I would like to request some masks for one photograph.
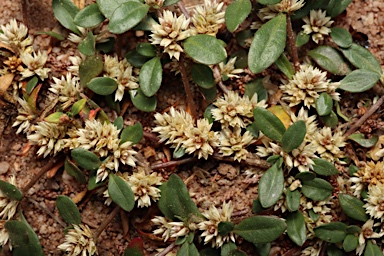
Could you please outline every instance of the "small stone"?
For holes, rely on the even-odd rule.
[[[0,174],[4,174],[9,170],[10,164],[8,162],[4,161],[0,162]]]

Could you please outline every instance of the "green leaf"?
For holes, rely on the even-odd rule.
[[[299,190],[297,189],[293,191],[292,191],[288,188],[287,187],[286,193],[286,197],[287,207],[289,211],[293,212],[298,210],[300,205],[300,195],[301,197]]]
[[[248,59],[248,64],[250,69],[253,73],[257,74],[261,72],[275,62],[280,56],[283,52],[285,47],[286,41],[286,17],[284,14],[280,14],[266,23],[261,26],[256,32],[250,48]]]
[[[220,222],[218,225],[218,231],[219,235],[223,236],[223,237],[230,233],[234,228],[234,224],[231,222]]]
[[[191,65],[191,73],[193,81],[199,86],[206,89],[213,88],[211,87],[215,86],[213,73],[210,67],[206,65],[202,64],[198,64],[196,63]]]
[[[93,171],[91,171],[89,175],[88,182],[88,187],[87,185],[88,190],[92,190],[103,185],[103,182],[100,182],[96,183],[97,175],[97,170]]]
[[[284,125],[277,116],[276,116],[271,112],[266,109],[258,107],[256,107],[253,112],[255,121],[256,127],[261,131],[269,138],[275,141],[281,142],[279,141],[281,141],[286,130]]]
[[[211,125],[212,122],[213,123],[214,120],[213,117],[211,110],[214,108],[212,104],[211,104],[207,106],[205,110],[203,115],[205,119],[207,119]]]
[[[162,67],[159,56],[154,58],[146,62],[142,67],[140,71],[139,77],[139,81],[140,87],[145,96],[150,97],[154,95],[159,89],[162,81]]]
[[[355,70],[350,73],[340,81],[340,86],[337,88],[350,92],[361,92],[366,91],[370,89],[378,82],[380,78],[380,74],[374,71],[366,70],[362,69],[359,69]]]
[[[28,82],[26,88],[26,92],[29,96],[31,93],[38,83],[38,78],[36,75],[32,77]]]
[[[86,103],[86,99],[82,99],[76,102],[72,105],[71,111],[73,115],[76,115],[85,107]]]
[[[234,232],[248,241],[252,243],[260,243],[262,244],[271,242],[278,238],[285,231],[286,227],[285,222],[281,219],[276,217],[268,216],[256,216],[245,219],[241,222],[235,226]]]
[[[368,220],[369,218],[365,211],[364,204],[362,201],[357,198],[353,196],[348,194],[344,194],[340,193],[338,196],[341,208],[345,212],[348,217],[364,222]]]
[[[336,245],[332,244],[331,244],[327,246],[327,256],[342,256],[344,255],[342,250],[337,247]]]
[[[156,55],[156,47],[150,43],[144,42],[142,43],[138,43],[136,46],[136,51],[141,55],[147,57],[155,57]]]
[[[344,56],[356,67],[360,69],[364,69],[376,72],[379,74],[382,74],[382,71],[380,63],[378,61],[370,51],[361,46],[357,44],[353,43],[349,48],[345,49],[340,49]]]
[[[270,251],[271,247],[271,244],[270,243],[260,244],[256,244],[255,242],[254,247],[255,245],[255,249],[259,256],[269,256]]]
[[[74,23],[78,26],[86,28],[90,28],[95,26],[99,24],[105,20],[105,18],[100,11],[99,8],[97,4],[89,4],[79,11],[74,18]]]
[[[209,103],[213,101],[214,100],[215,100],[217,92],[216,90],[216,86],[211,87],[213,88],[205,89],[201,87],[199,87],[199,89],[203,96],[205,100]]]
[[[80,184],[84,184],[86,183],[86,179],[84,173],[73,163],[72,163],[67,157],[64,163],[64,169],[68,174],[76,179]]]
[[[125,57],[129,63],[133,65],[133,66],[137,68],[141,68],[149,59],[149,58],[144,56],[140,54],[135,50],[132,51],[127,53]]]
[[[87,56],[90,56],[95,54],[95,38],[92,32],[90,31],[84,39],[79,43],[78,48],[81,53]]]
[[[97,94],[102,95],[107,95],[111,94],[117,89],[118,85],[116,81],[116,80],[113,79],[108,77],[95,77],[97,78],[93,78],[88,84],[88,88]]]
[[[116,34],[120,34],[125,32],[131,29],[135,26],[140,23],[147,14],[149,9],[149,6],[139,2],[129,1],[120,5],[113,13],[108,26],[109,31]]]
[[[127,126],[122,132],[120,136],[121,142],[120,140],[120,144],[122,144],[127,141],[131,141],[133,143],[131,144],[136,144],[141,141],[141,140],[143,137],[143,128],[140,122],[138,122],[131,126]]]
[[[172,157],[176,159],[178,159],[182,157],[186,154],[185,149],[186,148],[180,147],[176,149],[173,152]]]
[[[253,38],[254,32],[252,30],[248,29],[246,30],[242,30],[236,33],[236,40],[238,44],[242,47],[247,48],[249,48],[249,40],[252,40]]]
[[[82,61],[79,67],[79,71],[80,83],[82,87],[86,87],[89,82],[92,79],[100,74],[103,70],[103,62],[101,57],[97,56],[89,56],[83,61]]]
[[[230,32],[234,32],[243,21],[247,18],[250,13],[252,8],[252,4],[250,0],[235,0],[228,6],[225,12],[225,21],[227,28]]]
[[[124,126],[124,120],[122,116],[118,116],[114,121],[113,124],[118,128],[116,129],[121,130]]]
[[[346,29],[339,27],[333,27],[332,29],[331,27],[331,32],[330,34],[334,42],[339,46],[343,48],[347,48],[351,46],[353,42],[352,35]]]
[[[358,237],[352,234],[348,234],[345,238],[343,242],[343,247],[344,251],[349,252],[353,251],[354,250],[358,247],[359,243],[358,241]]]
[[[21,201],[23,196],[21,192],[16,186],[9,183],[5,181],[1,180],[0,181],[0,190],[5,194],[7,198],[12,199],[17,201]]]
[[[335,166],[327,160],[319,158],[314,158],[313,160],[315,164],[313,167],[314,172],[320,175],[326,176],[330,176],[339,174],[339,172]]]
[[[243,49],[241,49],[235,52],[235,53],[231,55],[230,59],[236,57],[236,60],[234,65],[236,69],[237,68],[243,69],[247,68],[248,64],[248,52]]]
[[[283,135],[281,143],[282,145],[283,150],[288,153],[295,149],[299,147],[303,141],[306,134],[306,126],[304,121],[300,120],[291,125],[286,131]]]
[[[191,36],[184,41],[184,49],[187,54],[193,59],[198,62],[203,64],[210,65],[217,64],[224,61],[227,57],[227,53],[224,47],[219,40],[213,36],[202,34],[198,34],[200,35]]]
[[[278,3],[282,1],[280,0],[257,0],[257,2],[258,2],[265,5],[273,5]]]
[[[277,164],[275,164],[267,170],[260,179],[258,189],[258,193],[260,202],[263,207],[267,208],[275,204],[279,199],[283,192],[284,188],[284,177],[282,169],[277,166]]]
[[[301,31],[301,32],[297,34],[296,40],[295,43],[297,47],[300,47],[308,42],[310,38],[310,35],[305,33],[303,32],[305,31]]]
[[[335,17],[342,13],[352,1],[353,0],[330,0],[326,10],[327,16],[334,17]]]
[[[351,70],[349,66],[345,61],[339,52],[335,49],[329,46],[320,46],[308,52],[308,54],[319,66],[333,74],[338,75],[345,75],[352,71]]]
[[[383,253],[379,246],[375,244],[373,244],[371,240],[368,240],[364,251],[364,255],[362,256],[383,256]]]
[[[292,77],[294,74],[295,73],[292,65],[289,61],[284,53],[283,52],[277,60],[276,60],[275,64],[280,70],[281,71],[290,79],[292,79]]]
[[[255,122],[253,122],[247,126],[246,129],[248,131],[256,138],[260,137],[259,136],[259,131],[256,126]]]
[[[237,249],[233,250],[229,253],[229,256],[246,256],[248,255],[244,252]]]
[[[109,173],[108,191],[110,198],[118,205],[123,209],[128,212],[132,210],[134,208],[135,202],[135,198],[132,190],[128,184],[128,183],[118,176],[112,173],[110,175]]]
[[[316,109],[319,115],[321,116],[325,116],[330,114],[332,110],[333,106],[333,100],[331,96],[328,93],[324,92],[320,94],[320,95],[316,100]]]
[[[268,93],[264,86],[262,80],[264,79],[260,78],[258,78],[250,82],[245,85],[245,91],[244,95],[248,96],[249,100],[250,98],[251,100],[255,93],[257,93],[258,99],[258,101],[264,100],[268,100]]]
[[[152,15],[147,15],[140,23],[133,28],[133,30],[137,30],[150,31],[153,29],[153,25],[158,24],[151,16]]]
[[[320,216],[321,215],[316,213],[312,210],[314,209],[311,209],[307,212],[309,213],[309,217],[315,222],[319,219]]]
[[[303,182],[304,181],[310,181],[316,178],[316,174],[315,174],[311,172],[299,172],[299,173],[295,175],[295,179],[298,179]]]
[[[163,4],[163,6],[169,6],[177,3],[181,0],[165,0]]]
[[[378,140],[378,137],[375,135],[373,136],[369,139],[365,139],[365,135],[360,133],[355,133],[348,136],[348,139],[352,140],[359,144],[360,146],[368,148],[375,146]]]
[[[361,228],[359,226],[353,225],[349,225],[351,226],[348,226],[346,231],[347,231],[348,234],[352,234],[357,235],[361,232]]]
[[[70,224],[74,224],[78,225],[81,224],[81,216],[79,211],[76,205],[72,200],[72,199],[66,196],[61,195],[57,197],[56,202],[56,207],[58,208],[60,215],[64,220],[64,221],[70,225]]]
[[[102,14],[110,20],[115,10],[122,5],[122,4],[133,0],[96,0],[98,6]]]
[[[237,249],[236,243],[235,245],[233,242],[227,242],[229,243],[225,243],[222,247],[221,251],[220,256],[229,256],[231,251],[235,250],[236,249]]]
[[[332,192],[334,188],[330,183],[325,180],[318,178],[316,178],[310,181],[303,181],[302,183],[303,185],[301,189],[302,192],[306,197],[311,199],[315,201],[319,201],[327,199],[332,193]]]
[[[99,157],[95,154],[87,150],[80,148],[76,148],[71,151],[71,155],[73,159],[74,159],[79,166],[87,170],[97,170],[101,164]]]
[[[60,122],[60,118],[65,114],[62,112],[55,112],[51,114],[45,118],[44,117],[44,121],[51,123],[59,124],[58,123]]]
[[[20,212],[20,219],[22,223],[24,223],[25,226],[27,231],[29,240],[28,247],[28,251],[32,253],[31,256],[42,256],[44,255],[43,250],[38,237],[31,226],[29,224],[26,220],[21,210]],[[16,247],[14,251],[13,250],[13,255],[16,256],[26,256],[26,254],[20,253],[16,250]]]
[[[181,247],[177,253],[176,255],[179,256],[198,256],[200,255],[195,245],[192,243],[185,242]]]
[[[79,10],[75,4],[70,0],[52,0],[52,5],[53,11],[55,18],[59,21],[61,25],[75,33],[80,34],[80,32],[74,22],[74,19]]]
[[[157,101],[155,97],[154,96],[150,97],[145,96],[143,92],[142,92],[140,88],[136,89],[138,90],[131,90],[129,91],[132,102],[135,107],[141,111],[150,112],[154,111],[156,109]]]
[[[43,34],[48,35],[55,38],[60,41],[66,40],[64,39],[66,38],[62,35],[58,33],[51,31],[39,31],[34,34],[38,35]]]
[[[115,42],[115,38],[113,37],[109,37],[106,42],[96,43],[96,51],[106,53],[108,53],[112,51],[114,47]]]
[[[343,241],[347,234],[346,232],[347,226],[347,225],[341,222],[330,222],[332,223],[324,224],[313,229],[317,237],[327,242],[332,243],[337,243]]]
[[[256,214],[261,212],[262,210],[263,212],[263,208],[261,204],[259,199],[254,199],[256,200],[253,200],[252,208],[252,212]]]
[[[334,111],[330,111],[332,112],[328,115],[324,116],[320,116],[320,120],[326,124],[328,126],[332,128],[335,128],[338,124],[338,118],[336,114],[335,115]]]
[[[306,240],[306,228],[305,221],[303,215],[300,211],[296,211],[296,212],[291,213],[287,216],[286,220],[287,226],[287,232],[289,237],[293,242],[299,246],[302,246]]]

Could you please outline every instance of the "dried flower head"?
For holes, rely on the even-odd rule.
[[[79,82],[79,78],[75,76],[72,77],[72,74],[69,72],[67,72],[66,77],[62,76],[60,80],[59,78],[53,77],[53,79],[55,83],[51,84],[49,91],[50,91],[55,95],[51,95],[51,99],[53,99],[58,98],[62,105],[61,105],[63,110],[65,110],[72,106],[78,99],[78,94],[82,91],[82,87],[81,87]]]
[[[237,57],[233,57],[235,58],[231,58],[225,65],[224,62],[219,63],[219,68],[221,76],[224,81],[228,79],[229,78],[237,78],[240,76],[236,75],[244,72],[244,69],[235,69],[235,64]]]
[[[18,108],[18,117],[17,115],[16,120],[13,124],[12,127],[20,126],[19,127],[15,134],[21,133],[19,132],[28,133],[30,130],[31,124],[30,122],[34,120],[36,116],[35,112],[25,99],[19,98],[18,97],[18,102],[22,108]]]
[[[384,184],[382,183],[378,183],[378,184],[374,186],[370,186],[368,192],[368,197],[365,199],[366,203],[364,206],[365,210],[366,208],[366,213],[368,213],[371,217],[372,218],[381,219],[382,223],[384,220]]]
[[[9,56],[11,57],[7,57],[9,58],[2,63],[6,66],[3,68],[5,68],[7,72],[6,73],[13,73],[20,72],[24,70],[23,65],[22,67],[22,62],[21,58],[20,58],[16,56]],[[5,72],[3,70],[4,74]]]
[[[87,225],[83,224],[78,225],[74,224],[72,230],[71,228],[65,236],[65,243],[58,245],[58,249],[62,250],[68,253],[68,255],[73,256],[79,255],[86,256],[97,255],[97,249],[95,243],[93,239],[93,235],[90,229]]]
[[[235,153],[234,158],[235,160],[240,161],[246,159],[248,152],[246,147],[256,141],[249,131],[245,131],[242,135],[242,129],[239,127],[234,127],[233,130],[229,128],[223,128],[220,133],[220,143],[219,148],[220,152],[225,156],[229,156]]]
[[[48,56],[46,52],[42,52],[42,54],[39,50],[36,54],[36,52],[28,53],[30,52],[25,52],[20,55],[21,59],[23,63],[23,64],[27,66],[28,67],[21,72],[22,78],[23,79],[30,77],[36,74],[37,75],[39,76],[41,80],[43,80],[48,77],[48,73],[50,70],[50,68],[44,68],[44,66],[47,60]]]
[[[192,22],[194,26],[193,30],[195,30],[199,34],[206,34],[214,36],[218,33],[219,29],[221,28],[225,21],[224,17],[225,13],[222,9],[225,2],[218,3],[214,0],[215,1],[208,0],[204,0],[204,5],[197,5],[195,9],[194,8],[194,13],[192,17]]]
[[[339,85],[339,83],[331,83],[330,80],[327,80],[327,73],[323,72],[319,69],[307,64],[305,64],[300,66],[300,70],[293,76],[292,80],[287,81],[283,81],[284,84],[279,87],[284,93],[283,100],[289,101],[289,106],[295,106],[303,102],[305,107],[309,108],[311,107],[315,107],[315,102],[321,92],[325,92],[329,93],[332,98],[337,101],[339,100],[339,94],[335,92],[336,89]]]
[[[152,44],[158,44],[164,48],[164,52],[169,54],[170,58],[174,57],[179,61],[180,53],[184,51],[179,42],[185,39],[190,36],[191,32],[189,28],[190,19],[186,19],[186,18],[183,14],[178,17],[169,10],[163,10],[163,17],[160,17],[159,20],[160,24],[153,25],[152,29],[151,40]]]
[[[9,23],[5,25],[1,25],[2,34],[1,32],[0,35],[0,41],[11,46],[15,47],[19,52],[20,53],[24,52],[26,48],[27,47],[31,45],[33,41],[31,37],[27,37],[28,31],[28,29],[24,24],[20,23],[19,27],[16,20],[16,19],[11,19]]]
[[[225,236],[221,236],[218,231],[218,226],[220,222],[229,222],[234,208],[231,202],[227,203],[223,202],[222,210],[220,211],[213,205],[210,206],[209,210],[204,212],[203,215],[208,219],[205,221],[198,223],[198,229],[204,232],[200,235],[204,238],[204,243],[206,244],[211,241],[213,247],[219,248],[226,242],[230,241],[235,242],[235,233],[231,232]]]
[[[316,150],[320,157],[328,160],[331,162],[333,162],[343,157],[344,157],[343,151],[340,149],[346,145],[345,139],[341,131],[335,131],[333,134],[330,127],[324,127],[317,131],[314,135],[314,141],[317,146]]]
[[[325,35],[327,35],[331,32],[330,28],[334,21],[331,20],[331,17],[327,17],[326,15],[326,11],[322,11],[321,9],[317,10],[311,10],[310,13],[309,18],[308,16],[303,18],[303,20],[306,24],[301,27],[304,29],[304,33],[308,34],[312,34],[312,40],[316,43],[323,40]]]
[[[188,227],[184,226],[184,222],[173,222],[161,216],[156,216],[150,221],[153,222],[156,226],[160,227],[152,232],[156,235],[161,235],[164,240],[165,243],[170,237],[175,238],[187,235],[188,234],[190,230]]]
[[[8,198],[5,193],[1,190],[0,191],[0,218],[3,220],[7,219],[8,220],[9,220],[15,215],[19,201],[12,199]],[[12,175],[8,179],[8,183],[12,184],[12,185],[16,186],[16,177]],[[4,241],[5,240],[5,236],[2,240]]]

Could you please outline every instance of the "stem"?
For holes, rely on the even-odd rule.
[[[218,80],[218,84],[221,89],[224,93],[228,94],[229,90],[230,91],[223,83],[221,79],[221,75],[217,65],[216,65],[213,70],[214,72],[214,76],[215,80]]]
[[[261,167],[259,168],[267,169],[271,167],[271,164],[268,162],[264,160],[255,158],[246,158],[246,159],[241,161],[241,162],[251,166]],[[232,157],[225,157],[221,155],[217,154],[214,154],[213,157],[214,159],[226,162],[239,162],[236,160]]]
[[[46,213],[57,222],[62,226],[65,228],[66,226],[67,228],[67,224],[54,215],[49,209],[40,204],[36,201],[30,197],[25,197],[37,207]]]
[[[48,113],[49,112],[54,108],[59,101],[59,99],[57,98],[50,103],[48,105],[41,114],[38,120],[41,121],[45,118]]]
[[[176,244],[175,243],[174,241],[173,243],[172,243],[161,252],[158,254],[156,255],[159,256],[164,256],[174,248]]]
[[[179,64],[182,79],[187,98],[188,109],[193,119],[196,119],[197,115],[196,113],[196,109],[191,91],[187,74],[184,63],[185,63],[185,58],[183,54],[181,54]]]
[[[184,4],[182,1],[179,1],[177,4],[179,8],[187,19],[191,17],[190,16],[189,13]]]
[[[108,225],[115,217],[119,212],[120,208],[120,206],[116,206],[113,210],[109,215],[101,224],[96,230],[93,237],[94,241],[97,241],[98,238],[103,231]]]
[[[143,135],[145,138],[153,141],[159,143],[159,141],[160,139],[154,134],[153,133],[144,131],[143,134]]]
[[[300,69],[300,64],[298,56],[297,49],[295,43],[295,36],[294,36],[292,27],[291,18],[289,14],[287,14],[287,32],[288,44],[290,51],[291,56],[293,60],[295,72],[298,72]]]
[[[170,161],[163,163],[151,165],[151,167],[150,167],[152,170],[164,168],[180,165],[187,163],[192,162],[196,160],[195,158],[191,157],[192,158],[181,159],[183,160]]]

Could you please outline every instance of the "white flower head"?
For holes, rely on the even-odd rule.
[[[7,219],[8,220],[9,220],[15,215],[19,201],[12,199],[8,198],[5,193],[1,190],[0,191],[0,218],[3,220]],[[11,175],[8,179],[8,183],[12,184],[12,185],[16,186],[16,177]],[[6,241],[5,236],[1,240]]]
[[[2,247],[8,243],[9,239],[9,234],[7,230],[6,230],[4,226],[6,222],[5,220],[0,220],[0,246]],[[10,250],[12,250],[12,245],[13,244],[9,243]]]
[[[225,80],[229,78],[236,78],[240,77],[237,75],[244,72],[244,69],[235,69],[235,64],[237,57],[233,57],[235,58],[231,58],[225,65],[224,62],[219,63],[220,74],[221,74],[223,80]]]
[[[368,219],[365,224],[362,226],[361,231],[359,235],[359,245],[357,249],[356,250],[357,255],[361,255],[366,245],[366,240],[369,239],[373,239],[382,237],[384,234],[384,232],[382,231],[378,233],[374,231],[374,227],[376,226],[373,219]]]
[[[280,13],[283,12],[288,13],[292,13],[300,9],[305,5],[304,0],[282,0],[281,2],[273,5],[268,5],[265,7],[260,9],[257,15],[264,22],[265,22],[275,17]]]
[[[370,186],[368,192],[368,197],[365,199],[366,203],[364,206],[365,210],[366,208],[366,213],[367,213],[372,217],[370,218],[381,219],[382,223],[384,220],[384,184],[382,183],[378,183],[378,184],[374,186]]]
[[[332,162],[339,159],[345,156],[340,148],[346,145],[345,139],[341,131],[335,131],[333,134],[330,127],[324,127],[317,131],[314,135],[314,141],[317,146],[316,152],[321,155],[319,156]]]
[[[36,52],[31,52],[33,53],[25,52],[20,55],[22,62],[28,67],[21,72],[22,78],[23,79],[30,77],[36,74],[37,75],[39,76],[41,80],[43,80],[48,77],[48,73],[50,70],[50,68],[44,68],[44,66],[47,60],[48,56],[46,52],[42,52],[42,54],[39,50],[36,54]]]
[[[62,109],[65,110],[72,106],[78,99],[78,94],[82,91],[82,87],[81,87],[79,82],[79,78],[75,76],[72,77],[72,76],[71,72],[67,72],[66,77],[62,76],[60,80],[59,78],[53,77],[54,82],[48,90],[55,94],[54,95],[54,96],[50,98],[57,98],[58,96],[59,102],[63,103],[62,104]]]
[[[318,42],[324,40],[324,36],[329,34],[331,32],[330,28],[334,21],[331,20],[331,17],[327,17],[326,15],[326,11],[322,11],[321,9],[317,10],[311,10],[310,13],[309,18],[308,16],[303,18],[303,20],[306,24],[301,27],[304,29],[304,33],[308,34],[312,34],[312,40],[316,43],[320,43]]]
[[[305,140],[310,141],[311,141],[313,136],[317,130],[317,126],[316,115],[308,116],[308,110],[307,110],[302,107],[298,112],[296,116],[294,113],[291,113],[290,118],[291,116],[292,123],[294,123],[300,120],[304,121],[306,125],[306,133]]]
[[[18,108],[18,117],[17,115],[16,120],[13,124],[12,127],[20,126],[19,127],[15,134],[21,133],[19,132],[28,133],[30,132],[31,123],[30,122],[34,120],[36,118],[36,114],[32,108],[25,99],[21,98],[18,98],[18,102],[22,108]]]
[[[24,52],[25,48],[31,45],[33,41],[31,37],[27,37],[28,32],[28,28],[23,24],[21,22],[18,26],[16,19],[11,19],[9,23],[5,25],[1,25],[2,34],[1,32],[0,35],[0,40],[4,43],[9,45],[14,46],[18,49],[20,53]]]
[[[214,36],[218,33],[219,29],[221,28],[225,21],[224,17],[225,13],[222,9],[224,5],[224,2],[218,3],[214,0],[215,1],[208,0],[204,0],[204,5],[197,5],[192,16],[192,22],[194,26],[194,30],[199,34],[206,34]]]
[[[165,243],[170,237],[175,238],[176,238],[187,235],[189,233],[190,229],[190,228],[185,226],[183,222],[179,222],[171,221],[161,216],[156,216],[150,221],[153,222],[156,226],[160,226],[152,232],[156,235],[161,235]]]
[[[220,139],[219,152],[225,156],[229,156],[235,153],[234,159],[238,161],[246,159],[248,152],[246,147],[256,141],[249,131],[245,131],[242,135],[242,129],[239,127],[234,127],[232,131],[230,128],[223,128],[220,134]]]
[[[65,236],[65,242],[57,247],[57,248],[66,252],[71,256],[75,256],[79,255],[86,256],[97,255],[97,248],[93,239],[93,235],[90,229],[87,225],[83,224],[78,225],[74,224],[72,230],[71,228]]]
[[[368,187],[368,191],[371,187],[378,185],[380,182],[380,184],[384,184],[384,172],[382,171],[384,168],[384,162],[376,162],[370,161],[372,162],[366,162],[364,166],[359,169],[355,174],[354,172],[354,177],[352,177],[348,180],[352,183],[356,183],[350,188],[355,196],[360,197],[361,192],[364,188]]]

